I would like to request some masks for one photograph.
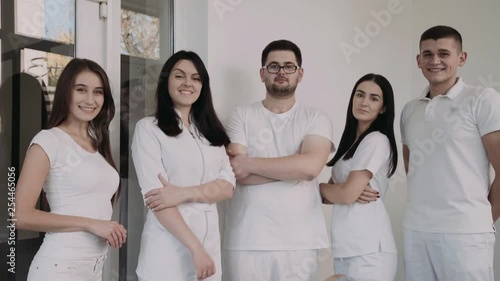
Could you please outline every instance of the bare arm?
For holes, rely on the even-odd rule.
[[[258,185],[276,181],[275,179],[268,178],[254,174],[250,174],[245,176],[246,177],[239,177],[239,174],[237,174],[238,170],[236,169],[235,169],[236,179],[238,184],[249,185]],[[231,143],[228,148],[227,151],[228,155],[232,158],[240,154],[246,156],[247,154],[247,148],[244,146],[240,144],[235,143]]]
[[[405,172],[408,173],[409,163],[410,152],[408,147],[407,145],[403,145],[403,158],[404,162]]]
[[[248,174],[255,174],[267,178],[271,178],[277,180],[312,180],[318,176],[325,164],[332,145],[330,141],[323,137],[315,135],[307,135],[303,142],[300,153],[284,157],[270,158],[249,158],[238,155],[232,160],[233,168],[235,167],[234,162],[236,162],[236,167],[243,170],[243,175]]]
[[[323,197],[324,197],[329,201],[336,204],[351,204],[355,202],[360,196],[366,187],[373,176],[371,172],[367,170],[363,170],[359,171],[351,171],[345,183],[327,184],[324,183],[320,184],[320,191]]]
[[[166,208],[174,207],[186,202],[194,202],[210,204],[222,201],[231,198],[233,193],[233,185],[225,180],[216,180],[197,186],[183,187],[179,187],[172,185],[160,175],[159,178],[164,187],[153,189],[145,194],[146,204],[148,207],[156,211]]]
[[[115,222],[88,218],[84,217],[55,214],[36,209],[36,204],[41,192],[44,181],[50,170],[50,162],[46,153],[39,145],[34,144],[28,150],[16,189],[16,228],[21,229],[44,232],[65,232],[88,231],[102,238],[107,239],[111,246],[118,247],[125,242],[126,236],[126,231],[123,226]]]
[[[500,153],[500,131],[494,131],[482,137],[483,144],[486,150],[489,159],[492,165],[495,172],[495,178],[492,183],[488,198],[491,204],[492,208],[492,213],[493,221],[496,222],[500,216]]]

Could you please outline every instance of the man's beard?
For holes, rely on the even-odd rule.
[[[265,84],[268,93],[271,96],[278,99],[284,99],[289,97],[293,95],[296,89],[297,85],[288,84],[288,86],[281,86],[274,83],[270,84]]]

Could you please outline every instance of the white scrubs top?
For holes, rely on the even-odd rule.
[[[332,245],[332,253],[335,258],[340,258],[351,257],[370,254],[379,252],[392,253],[397,252],[393,236],[390,220],[382,200],[386,193],[389,186],[389,178],[386,176],[389,170],[390,156],[390,146],[388,138],[383,134],[379,132],[372,132],[363,138],[356,150],[352,158],[346,160],[340,159],[332,168],[332,178],[335,183],[345,182],[350,172],[353,171],[368,170],[373,174],[373,178],[370,180],[369,185],[380,193],[380,199],[366,204],[359,203],[355,202],[349,205],[333,204],[332,211],[331,227]]]
[[[196,129],[193,124],[190,129],[183,128],[182,133],[175,137],[168,137],[157,125],[155,117],[147,117],[142,119],[137,123],[132,145],[132,154],[133,160],[143,195],[152,189],[162,187],[157,175],[161,173],[169,182],[176,186],[183,187],[198,185],[219,179],[226,180],[235,186],[235,179],[224,146],[217,147],[210,144]],[[196,280],[196,270],[189,250],[160,223],[152,211],[148,210],[147,217],[142,236],[137,272],[139,280],[156,281],[171,281]],[[184,203],[177,206],[182,217],[193,232],[199,239],[216,265],[216,274],[206,280],[220,280],[221,272],[220,237],[216,204],[194,203]]]

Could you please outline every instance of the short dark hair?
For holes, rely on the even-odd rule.
[[[178,126],[182,121],[175,111],[173,102],[168,89],[168,79],[172,70],[180,60],[186,60],[192,62],[196,69],[200,77],[202,85],[200,95],[196,101],[192,104],[191,111],[193,120],[197,128],[204,137],[210,142],[212,146],[228,146],[230,142],[229,138],[215,111],[212,98],[209,75],[207,70],[202,60],[196,53],[189,51],[181,50],[172,55],[164,64],[160,74],[156,92],[156,96],[157,106],[155,116],[158,122],[158,127],[167,135],[173,137],[178,136],[183,130]]]
[[[267,60],[269,53],[273,51],[292,51],[295,55],[297,61],[297,65],[301,67],[302,63],[302,57],[301,52],[298,46],[294,43],[288,40],[281,39],[283,40],[279,40],[273,41],[267,45],[264,49],[262,53],[261,60],[261,65],[264,66]]]
[[[458,44],[460,52],[462,49],[462,37],[460,33],[455,29],[451,27],[442,25],[438,25],[430,28],[425,31],[421,36],[420,41],[420,45],[423,41],[431,39],[436,40],[444,38],[451,38],[455,40]]]

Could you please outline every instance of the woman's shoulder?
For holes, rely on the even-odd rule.
[[[54,127],[49,129],[44,129],[39,132],[34,136],[32,141],[33,143],[37,141],[45,141],[54,142],[58,143],[61,136],[61,131],[58,127]]]
[[[147,126],[156,126],[157,124],[157,119],[153,116],[146,116],[139,120],[136,125]]]
[[[388,137],[384,134],[378,131],[374,131],[366,135],[361,142],[360,145],[363,143],[367,143],[375,145],[389,145],[389,141]]]

